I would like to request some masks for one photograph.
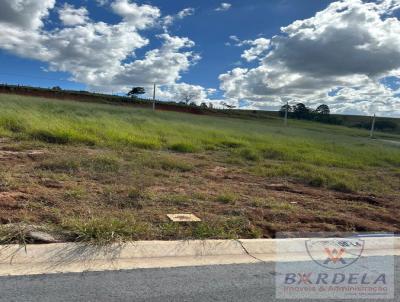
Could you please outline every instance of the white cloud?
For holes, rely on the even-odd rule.
[[[253,46],[249,49],[245,50],[243,54],[240,56],[249,62],[257,59],[263,54],[264,54],[268,51],[270,44],[270,40],[268,39],[263,38],[259,38],[255,40],[248,43]]]
[[[58,11],[60,20],[62,21],[65,26],[73,26],[87,23],[89,21],[88,12],[86,8],[84,7],[78,8],[78,9],[73,6],[66,3],[65,3],[63,7]]]
[[[186,17],[193,15],[195,13],[195,9],[193,8],[185,8],[177,13],[176,15],[168,15],[163,18],[163,25],[165,30],[166,30],[168,26],[172,25],[176,20],[185,18]]]
[[[214,10],[216,11],[225,11],[229,10],[232,6],[232,4],[223,2],[224,3],[221,3],[219,7]]]
[[[190,48],[194,46],[194,42],[187,38],[175,37],[166,33],[159,36],[164,42],[161,48],[152,50],[147,52],[144,59],[140,60],[136,60],[130,63],[123,65],[121,71],[116,74],[112,81],[114,83],[121,86],[131,84],[149,85],[156,82],[159,85],[176,83],[180,78],[180,74],[188,69],[191,65],[196,63],[200,58],[199,56],[189,51],[181,52],[180,50],[184,48]]]
[[[400,9],[400,0],[379,0],[377,1],[378,5],[377,6],[380,13],[386,14],[390,15],[391,14],[397,10]]]
[[[250,69],[236,68],[220,76],[221,86],[227,98],[243,99],[258,103],[262,107],[268,106],[276,109],[286,100],[307,102],[308,104],[329,103],[336,112],[351,111],[354,106],[360,106],[363,113],[371,113],[377,109],[386,114],[399,114],[399,98],[395,97],[394,92],[379,84],[379,79],[388,75],[400,75],[400,21],[396,18],[388,18],[382,17],[389,11],[382,11],[382,4],[365,3],[360,0],[345,0],[330,4],[327,8],[309,19],[296,21],[282,29],[282,34],[272,37],[270,41],[262,38],[249,43],[253,46],[244,52],[242,57],[249,61],[259,59],[259,66]],[[346,87],[335,96],[331,96],[327,93],[337,87]],[[241,45],[247,45],[249,41],[235,41]],[[369,102],[369,106],[364,105]]]
[[[9,26],[15,26],[22,29],[35,30],[42,27],[43,23],[42,19],[49,14],[49,10],[53,8],[55,4],[55,0],[43,0],[39,1],[33,0],[0,0],[0,23],[5,23]]]
[[[110,1],[108,0],[96,0],[97,5],[100,6],[107,6],[105,5],[109,4]]]
[[[122,18],[121,22],[114,24],[109,24],[102,22],[95,22],[89,19],[87,10],[83,8],[76,9],[68,4],[57,10],[64,26],[50,30],[46,30],[42,28],[43,23],[51,10],[55,9],[55,1],[40,1],[41,5],[37,5],[38,1],[20,0],[16,2],[8,0],[1,2],[0,7],[7,12],[13,11],[15,16],[11,19],[0,14],[0,47],[22,57],[40,60],[49,64],[49,71],[63,71],[71,74],[73,80],[83,83],[93,89],[107,91],[123,91],[134,85],[143,85],[155,82],[159,84],[173,84],[180,79],[181,74],[200,59],[198,55],[189,50],[195,43],[186,37],[178,37],[165,33],[157,36],[162,42],[159,48],[148,50],[141,59],[136,57],[135,51],[149,44],[149,40],[141,34],[141,30],[148,29],[160,23],[161,19],[161,12],[157,7],[146,5],[139,5],[133,2],[125,0],[116,0],[111,3],[112,10]],[[193,10],[186,9],[178,13],[179,18],[189,15]]]
[[[216,89],[206,89],[201,86],[197,85],[193,85],[185,83],[175,83],[177,84],[165,85],[157,89],[157,98],[163,100],[170,100],[178,102],[185,102],[186,97],[189,96],[191,97],[189,103],[193,102],[200,106],[201,103],[212,104],[216,108],[222,108],[222,103],[226,103],[232,105],[236,105],[236,100],[232,100],[210,99],[216,93]],[[150,87],[148,91],[152,91]]]
[[[146,4],[142,5],[138,5],[135,3],[128,0],[115,0],[111,5],[114,12],[122,17],[123,17],[124,21],[130,25],[138,29],[143,29],[150,26],[154,24],[156,20],[160,17],[160,10],[156,7]]]
[[[240,39],[235,35],[231,35],[229,38],[235,42],[240,42]]]
[[[184,8],[186,9],[181,10],[177,15],[179,19],[182,19],[186,17],[194,14],[195,10],[194,8]]]
[[[178,102],[185,102],[187,96],[191,96],[189,101],[198,104],[202,102],[208,102],[208,91],[202,87],[197,85],[192,85],[184,83],[178,83],[180,84],[167,85],[160,88],[157,94],[161,99],[172,100]]]

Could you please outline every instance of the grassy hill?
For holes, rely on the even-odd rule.
[[[400,157],[400,135],[378,132],[375,140],[370,140],[368,130],[291,120],[288,128],[283,127],[282,119],[272,115],[256,118],[243,119],[160,111],[154,112],[147,109],[70,101],[62,101],[11,95],[0,95],[0,206],[0,222],[4,224],[21,222],[40,225],[53,231],[69,240],[101,240],[198,238],[273,237],[277,232],[299,230],[324,231],[400,231],[400,218],[394,214],[400,210]],[[194,224],[176,224],[169,222],[165,215],[171,213],[194,213],[204,221]],[[7,231],[3,238],[15,240]]]
[[[33,96],[45,98],[50,98],[69,101],[73,100],[87,103],[110,104],[122,106],[145,108],[152,108],[152,100],[115,95],[97,93],[93,93],[86,91],[64,90],[60,88],[56,87],[52,89],[37,87],[9,85],[0,84],[0,93],[16,95]],[[197,106],[188,106],[175,102],[156,101],[157,109],[163,111],[167,111],[184,112],[203,115],[233,117],[245,119],[264,119],[279,118],[279,113],[275,111],[247,110],[235,109],[231,110],[204,108]],[[342,125],[348,127],[361,128],[369,130],[371,127],[372,119],[368,116],[349,115],[331,114],[336,124]],[[400,118],[377,117],[376,129],[385,133],[400,134]],[[389,123],[392,127],[387,127]]]

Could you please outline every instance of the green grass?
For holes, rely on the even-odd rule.
[[[138,221],[133,215],[125,214],[121,217],[115,218],[107,216],[101,217],[77,217],[65,219],[61,222],[62,231],[70,236],[72,240],[80,242],[85,242],[102,245],[108,244],[114,242],[120,242],[136,240],[145,236],[150,232],[150,228],[149,224]]]
[[[359,178],[359,171],[390,170],[400,168],[400,147],[376,140],[370,140],[368,131],[351,128],[291,120],[289,128],[283,128],[281,119],[275,118],[259,120],[226,118],[209,116],[199,116],[173,112],[152,112],[151,110],[98,104],[51,100],[10,95],[0,95],[0,135],[27,141],[32,141],[61,145],[86,145],[92,147],[105,147],[114,150],[128,150],[134,148],[167,151],[175,153],[190,153],[215,152],[215,159],[220,154],[224,154],[222,161],[237,163],[252,173],[268,177],[290,177],[316,187],[326,187],[341,191],[350,191],[363,189],[366,185]],[[116,172],[120,168],[119,159],[115,157],[99,157],[88,161],[76,159],[61,159],[48,163],[47,169],[71,171],[84,168],[102,172]],[[194,168],[190,163],[181,162],[169,157],[147,162],[150,168],[167,170],[190,171]],[[377,137],[400,141],[400,136],[377,133]],[[46,168],[46,163],[41,167]]]
[[[226,204],[234,204],[237,199],[237,196],[235,194],[231,193],[221,193],[223,194],[219,194],[216,198],[216,201],[219,202]]]

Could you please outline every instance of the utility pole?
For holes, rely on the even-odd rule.
[[[372,123],[370,133],[370,137],[372,140],[374,132],[375,128],[376,115],[375,113],[372,119]]]
[[[287,122],[288,116],[288,110],[289,104],[287,101],[285,113],[284,122],[285,127],[287,126],[288,120]]]
[[[155,101],[156,97],[156,85],[154,82],[153,93],[153,111],[155,111],[155,105],[156,99]]]

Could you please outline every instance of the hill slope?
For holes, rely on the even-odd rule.
[[[8,95],[0,95],[0,193],[0,222],[5,223],[23,222],[44,225],[74,240],[114,240],[118,239],[270,237],[281,231],[306,230],[318,231],[353,230],[400,231],[400,218],[394,214],[400,210],[400,148],[393,141],[400,141],[400,136],[378,133],[377,137],[385,140],[370,140],[368,131],[293,120],[288,128],[284,128],[280,119],[274,117],[257,120],[202,116],[171,112],[153,112],[146,109],[43,99]],[[166,214],[188,212],[198,215],[204,222],[193,224],[174,224],[168,221]]]

